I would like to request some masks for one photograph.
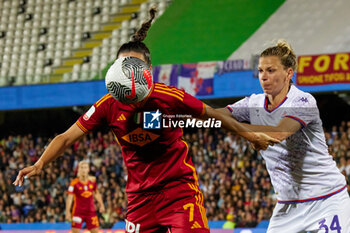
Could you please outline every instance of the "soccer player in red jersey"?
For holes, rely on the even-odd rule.
[[[68,196],[66,202],[66,220],[71,222],[72,229],[72,233],[79,233],[84,221],[88,230],[92,233],[98,233],[99,225],[98,216],[97,218],[93,197],[95,197],[99,205],[99,210],[102,214],[105,210],[104,203],[103,203],[101,195],[97,189],[96,178],[92,176],[89,176],[89,164],[85,161],[81,161],[78,166],[78,173],[77,177],[71,183],[68,189]],[[71,208],[74,200],[73,210],[71,215]]]
[[[209,232],[208,222],[205,213],[205,209],[203,205],[203,196],[199,189],[197,175],[189,153],[188,144],[182,139],[183,133],[181,128],[173,127],[149,130],[143,129],[140,119],[144,112],[155,112],[155,117],[159,112],[166,115],[183,114],[190,115],[195,118],[203,119],[214,118],[222,121],[222,126],[252,142],[257,149],[264,149],[278,141],[262,133],[254,133],[231,117],[226,116],[215,110],[194,97],[181,90],[158,83],[153,83],[152,90],[146,99],[136,104],[124,104],[116,100],[109,94],[105,95],[98,101],[65,132],[55,137],[38,161],[32,166],[26,167],[20,171],[14,183],[16,185],[21,185],[25,176],[29,177],[40,173],[44,166],[59,156],[67,148],[84,135],[102,124],[106,124],[111,129],[122,149],[123,157],[127,170],[128,177],[126,190],[128,198],[128,204],[126,218],[126,232],[144,233],[169,231],[174,233],[201,232],[205,233]],[[134,35],[132,41],[122,45],[117,54],[117,58],[129,56],[136,57],[142,60],[151,67],[150,52],[143,41],[154,17],[155,12],[152,8],[150,20],[142,25],[141,29]]]

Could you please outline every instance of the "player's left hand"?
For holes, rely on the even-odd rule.
[[[255,141],[253,142],[252,143],[253,148],[256,150],[265,150],[269,147],[267,146],[272,146],[277,143],[281,143],[280,142],[279,140],[269,136],[267,134],[263,133],[255,133],[255,134],[257,137]]]

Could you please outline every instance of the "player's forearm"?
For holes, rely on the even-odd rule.
[[[293,131],[289,132],[281,130],[280,128],[275,126],[259,125],[252,125],[244,123],[242,123],[245,127],[254,132],[261,132],[266,134],[281,141],[285,140],[288,137],[294,133]]]
[[[68,195],[66,203],[66,213],[70,213],[72,204],[73,200],[72,202],[73,198],[70,196],[72,195]]]
[[[66,150],[73,142],[70,141],[69,138],[65,137],[63,134],[59,134],[61,135],[56,136],[51,142],[42,155],[36,163],[37,165],[44,166],[53,161],[54,160]]]
[[[222,125],[222,127],[235,133],[252,142],[256,140],[258,138],[257,137],[254,132],[253,132],[243,124],[241,123],[240,123],[231,116],[227,114],[223,114],[222,112],[215,110],[209,106],[207,104],[205,113],[203,117],[207,119],[208,118],[214,118],[221,121]]]
[[[95,196],[96,199],[98,204],[99,204],[100,207],[104,207],[104,205],[101,194],[100,193],[96,193]]]

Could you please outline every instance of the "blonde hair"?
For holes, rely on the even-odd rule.
[[[284,39],[279,39],[276,44],[277,45],[268,48],[263,51],[260,55],[260,57],[275,56],[279,57],[282,65],[286,68],[292,68],[292,69],[295,73],[297,69],[297,61],[296,56],[290,44]]]

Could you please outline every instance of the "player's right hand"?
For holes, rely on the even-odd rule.
[[[277,143],[280,143],[280,140],[274,138],[267,135],[268,134],[262,133],[255,133],[256,137],[256,140],[253,142],[252,142],[254,150],[266,150],[268,146],[272,146]]]
[[[71,221],[71,213],[70,212],[66,212],[65,216],[65,220],[69,222]]]
[[[27,179],[33,176],[40,174],[42,170],[43,164],[43,162],[39,160],[34,164],[34,165],[26,167],[19,171],[18,175],[17,175],[16,179],[13,183],[16,187],[17,185],[21,186],[23,185],[24,178],[25,179]]]

